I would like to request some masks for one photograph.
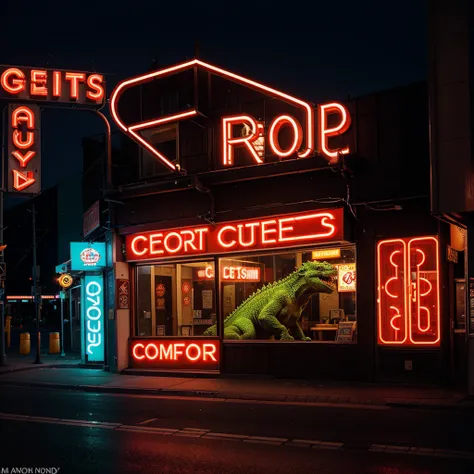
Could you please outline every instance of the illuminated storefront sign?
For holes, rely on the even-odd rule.
[[[221,267],[221,279],[226,281],[237,282],[253,281],[256,282],[260,281],[261,276],[260,267],[232,266],[226,265]],[[214,272],[212,266],[208,266],[208,267],[197,270],[197,278],[210,280],[214,279]]]
[[[70,246],[71,264],[71,271],[93,271],[103,269],[106,265],[106,244],[102,242],[88,243],[90,242],[71,242]]]
[[[342,264],[338,266],[338,293],[345,292],[356,292],[356,264]]]
[[[380,241],[377,247],[378,333],[379,344],[386,345],[439,345],[440,339],[439,267],[438,240],[434,237],[421,237],[409,239],[396,239]]]
[[[41,176],[40,109],[38,105],[10,104],[8,108],[8,191],[13,193],[32,194],[38,194],[41,190]]]
[[[103,105],[105,98],[105,81],[103,75],[95,73],[67,71],[42,68],[31,68],[0,66],[0,99],[15,99],[45,102],[69,103],[89,105]]]
[[[334,209],[271,217],[259,220],[239,221],[218,224],[213,228],[209,226],[168,230],[155,231],[130,235],[126,236],[126,252],[127,260],[138,260],[155,259],[186,255],[206,254],[210,253],[217,254],[225,252],[239,252],[255,250],[291,247],[315,244],[327,241],[334,241],[343,240],[343,209]]]
[[[86,354],[89,362],[99,362],[104,360],[104,318],[103,314],[104,310],[103,275],[95,275],[87,274],[84,278],[84,302],[83,306],[84,310],[83,318],[85,326],[85,338]]]
[[[131,366],[135,368],[190,369],[198,369],[217,370],[219,367],[219,341],[210,339],[193,339],[173,340],[149,339],[133,339],[130,344],[131,362]]]
[[[143,84],[196,68],[224,78],[286,103],[295,110],[295,116],[286,113],[275,116],[266,125],[253,116],[246,113],[223,117],[220,122],[221,152],[220,167],[234,166],[234,150],[238,147],[244,148],[248,153],[250,164],[259,164],[264,162],[265,153],[262,153],[262,139],[264,135],[263,148],[267,147],[267,153],[282,159],[289,158],[305,158],[314,155],[315,150],[331,162],[336,162],[339,155],[350,153],[347,145],[335,148],[331,147],[329,141],[331,137],[339,137],[348,130],[351,120],[349,112],[342,104],[335,102],[319,105],[315,119],[315,112],[311,104],[286,93],[202,61],[197,58],[177,65],[135,77],[121,82],[111,94],[110,103],[112,117],[121,129],[125,133],[146,149],[171,170],[176,171],[176,164],[151,144],[142,134],[144,130],[166,124],[191,119],[195,119],[201,115],[197,108],[186,109],[173,114],[159,117],[139,123],[127,124],[120,117],[118,103],[123,92],[134,87],[139,87]],[[280,142],[281,130],[291,137],[283,146]],[[247,132],[243,137],[241,131],[244,127]]]
[[[319,260],[336,258],[340,258],[341,254],[341,249],[339,248],[335,248],[331,249],[325,249],[317,250],[312,252],[312,259],[315,260]]]

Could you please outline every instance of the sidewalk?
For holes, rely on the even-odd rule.
[[[9,374],[15,372],[27,371],[46,367],[53,368],[69,368],[77,366],[80,362],[80,356],[76,355],[66,354],[64,357],[59,354],[53,354],[41,353],[40,359],[42,364],[36,364],[34,363],[36,356],[36,347],[35,350],[31,351],[29,355],[23,355],[11,353],[6,353],[6,365],[0,368],[0,375]]]
[[[370,405],[383,406],[433,409],[474,410],[474,400],[454,390],[435,387],[420,387],[383,384],[374,384],[354,383],[348,384],[302,380],[268,379],[171,377],[124,375],[114,374],[100,370],[86,370],[78,368],[77,361],[71,360],[59,365],[56,356],[50,361],[39,367],[29,362],[34,359],[29,357],[28,363],[38,370],[21,370],[0,375],[0,385],[10,385],[59,389],[77,390],[89,392],[187,397],[199,397],[228,400],[242,400],[279,403],[306,404],[310,403],[357,407]],[[70,364],[69,368],[57,368],[64,365]]]

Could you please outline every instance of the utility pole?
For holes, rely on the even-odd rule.
[[[4,106],[2,113],[2,152],[1,161],[2,165],[1,172],[0,206],[0,244],[4,246],[4,195],[6,182],[5,177],[5,142],[6,114],[7,106]],[[1,280],[0,297],[0,304],[1,308],[0,313],[0,325],[1,327],[0,332],[1,336],[0,345],[0,366],[6,366],[5,341],[5,306],[6,302],[5,287],[5,282]],[[4,254],[4,250],[0,250],[0,265],[4,265],[5,259]]]
[[[61,356],[65,357],[64,346],[64,300],[66,296],[66,292],[65,289],[61,289],[60,294],[61,314]]]
[[[1,285],[0,290],[0,304],[1,308],[0,313],[1,336],[0,347],[0,366],[6,366],[5,341],[5,306],[6,302],[5,287],[5,283],[2,279],[0,282]],[[3,148],[2,150],[2,180],[0,192],[0,244],[4,245],[3,244],[3,235],[4,221],[3,217],[4,211],[4,171]],[[4,265],[4,250],[0,250],[0,265]]]
[[[40,304],[38,291],[37,286],[37,259],[36,236],[36,217],[35,204],[33,199],[32,206],[32,213],[33,247],[33,293],[35,312],[36,321],[37,339],[37,346],[35,364],[41,364],[40,351],[41,340],[40,327]]]

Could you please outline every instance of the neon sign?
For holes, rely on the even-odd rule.
[[[378,334],[379,344],[386,345],[439,345],[440,339],[439,265],[438,240],[434,237],[420,237],[408,239],[395,239],[380,241],[377,247],[377,284]]]
[[[8,155],[9,169],[8,190],[13,193],[36,194],[40,192],[41,188],[41,156],[40,133],[40,108],[36,105],[9,105],[8,110]]]
[[[70,242],[71,270],[76,271],[93,271],[103,269],[106,265],[106,244],[103,242],[96,242],[92,243],[88,242]]]
[[[111,95],[110,102],[111,113],[114,120],[123,131],[152,154],[170,170],[177,171],[176,164],[158,150],[141,134],[144,130],[168,123],[197,118],[201,114],[197,108],[186,109],[179,112],[134,124],[126,124],[119,115],[118,103],[122,93],[128,89],[156,80],[196,68],[201,69],[285,102],[294,108],[298,115],[303,116],[303,123],[293,116],[286,113],[276,116],[269,124],[265,124],[248,114],[244,113],[227,117],[222,117],[221,124],[222,155],[221,166],[225,167],[234,166],[234,149],[242,146],[248,153],[251,160],[258,164],[264,162],[264,153],[262,153],[262,138],[267,127],[268,152],[281,159],[290,158],[304,158],[315,155],[316,151],[331,162],[336,162],[339,154],[346,154],[350,151],[348,146],[331,148],[328,140],[332,137],[340,136],[350,128],[351,119],[347,108],[337,102],[319,105],[317,131],[318,141],[316,145],[314,108],[307,102],[258,82],[236,74],[200,60],[195,59],[120,82]],[[283,146],[280,141],[282,129],[288,130],[292,138]],[[235,133],[234,127],[245,128],[249,133],[245,136]]]
[[[226,281],[237,282],[245,282],[249,281],[254,282],[259,282],[261,277],[260,267],[232,266],[226,265],[221,267],[221,279]],[[214,279],[214,272],[212,266],[207,266],[206,268],[197,270],[197,275],[198,279],[210,280]]]
[[[145,368],[165,368],[200,369],[217,370],[219,367],[219,341],[210,339],[200,339],[166,340],[146,338],[148,339],[133,339],[130,344],[131,366],[136,368],[140,367]]]
[[[84,278],[84,313],[83,318],[85,326],[86,354],[89,361],[104,361],[104,319],[103,314],[104,310],[103,293],[103,279],[102,275],[95,275],[87,274]]]
[[[103,105],[105,97],[105,82],[103,74],[67,71],[42,68],[25,68],[0,66],[0,99],[15,99],[37,101],[49,101],[63,103],[69,103],[89,105]]]
[[[240,252],[261,249],[281,248],[315,244],[327,241],[343,240],[343,209],[337,209],[316,211],[255,220],[231,222],[217,225],[213,228],[200,226],[200,227],[156,231],[134,234],[126,236],[126,255],[128,261],[166,258],[185,255],[216,254],[227,252]]]

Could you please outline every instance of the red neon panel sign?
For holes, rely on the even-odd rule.
[[[379,345],[439,345],[440,339],[439,265],[438,239],[430,236],[406,239],[396,239],[381,241],[377,247],[377,297],[378,335]]]
[[[196,369],[217,370],[219,367],[219,341],[214,339],[177,339],[169,340],[158,338],[144,338],[130,340],[130,363],[132,367],[137,368],[180,369]]]
[[[309,245],[323,242],[343,240],[343,210],[340,208],[331,210],[321,210],[295,214],[271,217],[257,220],[237,221],[219,224],[214,227],[206,226],[193,227],[169,230],[160,230],[130,235],[126,236],[126,256],[129,261],[156,259],[187,255],[218,254],[229,252],[238,252]]]

